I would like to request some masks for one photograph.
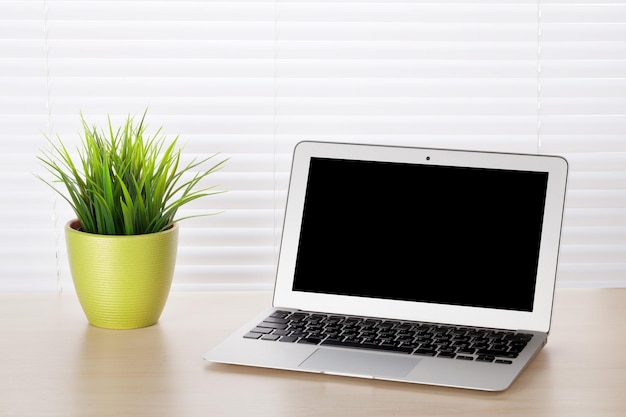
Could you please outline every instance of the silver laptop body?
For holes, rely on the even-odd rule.
[[[214,362],[493,391],[506,390],[547,342],[551,320],[567,175],[567,162],[561,157],[551,156],[302,141],[295,147],[272,307],[260,314],[206,354],[204,359]],[[336,323],[362,324],[361,328],[344,328]],[[364,328],[365,323],[380,325],[388,330]],[[392,327],[402,333],[389,333]],[[288,321],[296,316],[298,323]]]

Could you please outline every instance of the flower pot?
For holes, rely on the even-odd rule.
[[[65,232],[70,268],[77,295],[83,310],[89,322],[94,326],[112,329],[130,329],[151,326],[158,321],[168,297],[175,267],[178,238],[178,225],[174,225],[171,229],[157,233],[137,235],[101,235],[81,232],[79,220],[72,220],[65,225]]]

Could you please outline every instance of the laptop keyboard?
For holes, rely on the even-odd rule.
[[[243,337],[247,338],[288,343],[298,343],[389,351],[400,353],[464,360],[511,364],[532,338],[532,334],[518,332],[414,322],[301,312],[295,312],[276,310]]]

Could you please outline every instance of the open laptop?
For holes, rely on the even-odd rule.
[[[484,390],[504,390],[510,385],[546,343],[550,327],[567,177],[567,162],[561,157],[551,156],[301,141],[295,148],[272,306],[203,356],[214,362]]]

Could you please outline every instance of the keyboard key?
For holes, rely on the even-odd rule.
[[[428,356],[434,356],[437,354],[436,350],[432,349],[428,349],[420,348],[414,351],[413,354],[417,355]]]
[[[267,328],[278,329],[284,329],[288,327],[287,324],[283,323],[276,323],[264,321],[257,325],[257,327]]]
[[[276,311],[272,313],[269,317],[276,318],[284,318],[288,317],[291,313],[289,311],[277,310]]]
[[[520,355],[516,352],[512,352],[500,350],[490,349],[479,349],[477,352],[478,355],[484,355],[496,357],[512,358],[516,358]]]
[[[306,337],[301,339],[296,343],[301,343],[317,345],[318,344],[323,340],[317,337]]]
[[[267,334],[271,333],[273,329],[270,328],[256,327],[250,331],[252,333]]]
[[[279,323],[284,324],[289,322],[289,320],[283,317],[275,317],[271,316],[262,321],[265,323]]]
[[[321,343],[322,345],[342,347],[359,348],[365,349],[380,350],[401,353],[411,353],[413,349],[400,346],[386,346],[368,343],[359,343],[346,341],[336,340],[326,340]]]
[[[281,341],[279,342],[284,342],[293,343],[297,341],[299,337],[295,336],[284,336],[277,340]]]

